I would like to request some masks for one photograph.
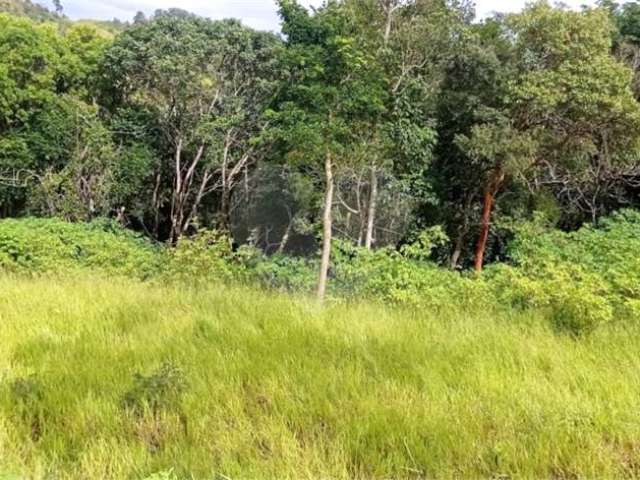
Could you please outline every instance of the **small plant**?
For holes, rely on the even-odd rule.
[[[587,335],[593,332],[601,325],[612,320],[613,316],[613,309],[604,297],[600,297],[583,291],[578,288],[566,290],[555,296],[552,303],[552,319],[553,325],[557,330],[568,334],[575,337],[579,337]]]
[[[135,374],[133,387],[124,395],[123,404],[125,408],[140,417],[149,412],[155,417],[165,410],[180,410],[180,403],[182,395],[187,387],[185,376],[181,369],[170,363],[165,363],[156,371],[149,376],[145,376],[139,373]]]
[[[431,255],[434,249],[446,245],[449,239],[444,230],[440,225],[423,230],[418,234],[413,242],[405,245],[400,250],[404,258],[420,261],[428,261],[431,259]]]

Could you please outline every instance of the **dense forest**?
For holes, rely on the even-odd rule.
[[[103,25],[66,20],[58,3],[58,14],[28,3],[5,2],[0,6],[11,13],[0,15],[0,210],[4,217],[43,216],[83,222],[106,216],[155,240],[172,244],[205,228],[231,233],[235,246],[250,244],[267,253],[310,257],[322,251],[320,294],[329,268],[332,238],[367,249],[400,248],[428,232],[440,239],[430,258],[453,269],[466,269],[505,259],[514,224],[542,215],[550,225],[571,232],[622,207],[636,207],[640,197],[640,4],[603,2],[597,7],[574,11],[540,2],[531,4],[522,12],[477,21],[469,1],[343,0],[309,11],[290,0],[279,1],[282,35],[255,31],[234,20],[214,21],[179,10],[157,11],[150,19],[139,13],[131,24]]]

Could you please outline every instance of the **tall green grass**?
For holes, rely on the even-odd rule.
[[[20,478],[141,478],[171,470],[176,478],[385,478],[536,477],[555,478],[640,476],[640,330],[636,324],[613,323],[585,338],[577,339],[556,333],[533,313],[505,314],[387,310],[377,305],[356,304],[321,307],[310,301],[221,286],[192,288],[156,285],[124,279],[26,279],[0,277],[0,472]]]

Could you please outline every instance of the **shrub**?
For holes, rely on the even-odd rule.
[[[288,292],[311,292],[316,287],[318,272],[318,262],[300,257],[291,257],[283,255],[276,255],[269,257],[257,252],[254,252],[245,258],[246,264],[250,273],[249,278],[253,281],[265,287]]]
[[[61,272],[80,269],[86,269],[96,272],[132,276],[138,278],[148,278],[157,273],[162,265],[163,250],[140,236],[108,220],[101,220],[86,224],[74,224],[55,219],[0,220],[0,269],[11,272],[28,273]]]
[[[134,378],[134,385],[125,395],[123,399],[123,406],[137,416],[141,416],[148,412],[157,417],[162,410],[180,410],[180,405],[181,397],[187,386],[186,380],[181,369],[170,363],[164,363],[158,370],[147,376],[137,373]]]
[[[546,311],[553,326],[558,330],[577,336],[588,334],[599,326],[612,320],[614,315],[614,301],[608,285],[601,276],[587,271],[579,265],[543,262],[533,268],[516,268],[509,266],[502,266],[491,269],[487,272],[489,284],[494,291],[493,295],[503,308],[536,309]]]
[[[510,255],[514,267],[500,267],[493,270],[498,273],[493,279],[500,299],[510,305],[525,307],[545,307],[550,309],[554,325],[573,334],[586,333],[615,318],[640,318],[640,312],[637,308],[640,292],[640,212],[632,210],[623,210],[600,222],[598,227],[586,226],[575,232],[567,233],[545,227],[543,219],[539,217],[516,228],[516,236],[510,247]]]
[[[390,248],[371,251],[341,242],[336,242],[336,250],[334,254],[334,287],[339,294],[357,297],[373,297],[388,303],[408,305],[416,307],[431,308],[453,307],[472,304],[485,306],[492,302],[488,296],[491,292],[481,280],[440,268],[434,263],[426,259],[436,244],[430,241],[425,241],[425,237],[419,237],[416,243],[406,246],[399,252]]]
[[[202,230],[194,236],[182,238],[174,249],[169,252],[168,263],[165,269],[165,276],[175,280],[193,282],[216,280],[231,280],[242,275],[244,268],[241,262],[237,261],[233,251],[231,239],[226,235],[215,230]]]

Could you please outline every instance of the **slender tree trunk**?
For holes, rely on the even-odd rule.
[[[358,239],[357,243],[358,247],[362,247],[364,244],[364,242],[366,234],[366,224],[364,215],[361,213],[359,217],[360,221]]]
[[[231,215],[231,192],[226,186],[222,192],[219,221],[219,228],[224,231],[230,231],[231,221],[230,217]]]
[[[450,266],[452,270],[456,270],[458,268],[461,256],[462,256],[462,252],[467,233],[467,229],[466,224],[460,231],[457,238],[455,247],[450,260]]]
[[[155,185],[153,193],[152,203],[153,207],[153,225],[152,229],[154,238],[157,240],[159,235],[160,219],[160,212],[161,204],[159,192],[160,192],[161,182],[162,177],[160,169],[158,170],[155,181]]]
[[[170,216],[171,222],[170,243],[175,245],[177,242],[182,232],[180,228],[181,219],[180,219],[182,191],[183,183],[181,157],[183,143],[181,137],[177,143],[175,155],[175,168],[174,189],[172,197],[171,211]]]
[[[332,211],[334,191],[334,184],[332,160],[330,153],[327,153],[325,159],[325,177],[326,186],[323,216],[323,240],[321,261],[317,292],[317,296],[319,300],[324,300],[326,293],[327,282],[331,252],[332,236]]]
[[[454,249],[450,259],[450,266],[452,270],[456,270],[459,267],[465,244],[470,229],[469,220],[469,212],[472,206],[473,198],[473,194],[466,194],[464,205],[462,208],[462,223],[458,231],[458,235]]]
[[[375,167],[371,167],[370,188],[370,193],[367,217],[367,228],[365,242],[366,249],[371,250],[373,242],[376,210],[377,206],[378,184],[377,171]]]
[[[495,196],[504,181],[504,174],[501,169],[497,169],[491,177],[484,194],[483,207],[480,236],[477,245],[475,255],[475,269],[479,274],[483,268],[487,243],[490,231],[491,217],[495,201]]]
[[[282,254],[284,251],[288,243],[291,233],[293,225],[293,221],[292,218],[289,222],[283,235],[277,251],[277,253]]]
[[[475,269],[478,273],[482,271],[484,262],[484,256],[486,251],[486,247],[490,230],[490,223],[494,200],[494,195],[491,189],[487,188],[484,193],[483,210],[480,235],[476,249],[475,256]]]

